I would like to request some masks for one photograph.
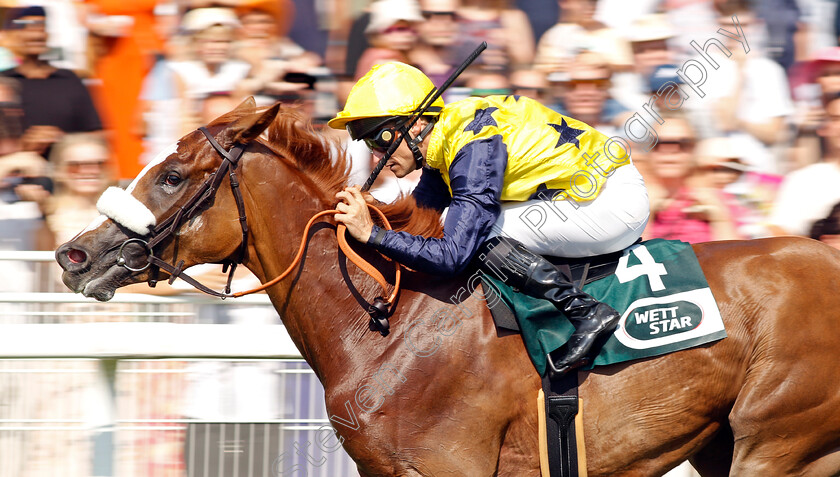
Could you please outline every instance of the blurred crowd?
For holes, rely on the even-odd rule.
[[[107,185],[128,183],[156,154],[183,135],[229,110],[251,95],[263,106],[279,101],[306,114],[323,133],[343,144],[353,160],[353,181],[364,182],[373,161],[364,144],[352,142],[346,134],[323,126],[341,107],[352,84],[375,64],[396,60],[416,65],[439,86],[482,40],[490,46],[443,96],[448,103],[472,95],[515,94],[533,97],[549,107],[598,128],[608,135],[633,138],[631,155],[647,181],[653,210],[645,235],[694,242],[793,234],[813,237],[840,247],[840,3],[836,0],[520,0],[45,0],[38,2],[3,0],[0,48],[0,250],[51,249],[71,237],[97,215],[94,202]],[[374,195],[385,202],[410,191],[418,177],[398,179],[385,170],[375,185]],[[707,65],[702,83],[687,70],[692,59]]]
[[[96,200],[107,186],[128,183],[155,156],[180,137],[254,96],[260,106],[279,102],[302,111],[323,134],[342,144],[353,160],[353,182],[363,183],[374,161],[363,142],[352,142],[346,133],[325,128],[325,122],[341,109],[353,82],[378,63],[396,60],[416,65],[439,86],[482,40],[490,46],[443,96],[447,103],[473,95],[514,94],[532,97],[551,108],[592,125],[610,136],[628,137],[633,160],[644,176],[651,196],[651,219],[643,238],[666,238],[695,242],[780,235],[809,236],[840,247],[840,0],[127,0],[0,0],[0,250],[53,250],[97,217]],[[278,409],[274,371],[200,364],[193,389],[187,416],[246,419],[235,411],[245,409],[258,418],[294,417]],[[274,311],[204,306],[195,320],[204,323],[276,323]],[[419,176],[397,179],[386,167],[373,187],[374,196],[386,202],[410,191]],[[4,263],[2,292],[31,291],[12,264]],[[219,376],[238,376],[248,372],[249,386],[238,381],[230,395],[221,396]],[[701,95],[694,88],[699,70],[686,77],[692,59],[706,66]],[[151,418],[172,418],[171,399],[159,399]],[[216,271],[200,273],[201,280],[220,290],[225,278]],[[158,452],[179,463],[183,445]]]

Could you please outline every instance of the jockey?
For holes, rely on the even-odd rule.
[[[541,256],[582,257],[619,251],[633,244],[641,235],[649,216],[649,202],[643,179],[620,144],[580,121],[559,114],[528,98],[510,95],[469,98],[446,105],[439,97],[408,130],[407,122],[421,107],[434,85],[420,70],[402,63],[394,62],[374,66],[351,90],[344,109],[327,124],[336,129],[346,128],[354,140],[364,140],[376,158],[381,159],[394,141],[402,141],[386,164],[398,178],[422,167],[421,179],[412,194],[420,206],[442,210],[448,206],[443,238],[438,239],[385,230],[372,223],[362,192],[354,186],[339,192],[336,220],[345,224],[351,236],[410,268],[436,275],[457,275],[476,257],[481,270],[496,275],[526,294],[552,301],[575,326],[564,356],[548,355],[548,368],[558,375],[590,363],[596,350],[593,345],[614,331],[621,316],[612,308],[581,291],[563,272]]]

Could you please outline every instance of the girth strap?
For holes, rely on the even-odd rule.
[[[550,477],[576,477],[580,476],[578,446],[584,443],[577,443],[575,424],[575,418],[579,411],[578,382],[578,374],[574,370],[561,377],[552,380],[549,372],[542,379],[545,409],[548,467]]]

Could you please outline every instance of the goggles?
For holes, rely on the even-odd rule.
[[[383,151],[388,149],[393,143],[396,138],[396,131],[406,117],[394,116],[386,117],[366,118],[352,121],[347,123],[346,128],[350,135],[355,140],[363,140],[371,151]]]
[[[387,128],[379,131],[374,137],[366,138],[363,140],[367,146],[372,152],[375,151],[385,152],[393,143],[396,137],[396,128]]]

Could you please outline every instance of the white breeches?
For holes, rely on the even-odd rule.
[[[619,251],[633,244],[641,235],[648,221],[650,211],[647,191],[642,177],[633,164],[628,164],[617,169],[607,180],[598,196],[589,202],[577,202],[561,194],[556,194],[553,200],[533,200],[522,202],[503,202],[501,214],[489,237],[500,235],[517,240],[533,252],[545,255],[563,257],[585,257]]]

